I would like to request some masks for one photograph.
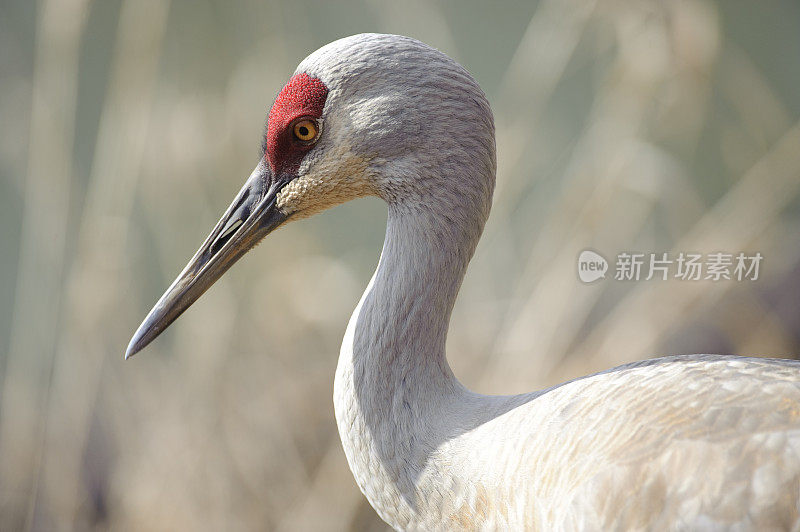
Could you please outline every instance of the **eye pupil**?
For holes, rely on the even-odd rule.
[[[309,133],[308,127],[302,126],[299,129],[299,134],[302,136],[307,136]]]

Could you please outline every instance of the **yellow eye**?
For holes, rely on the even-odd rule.
[[[318,134],[318,128],[316,123],[312,120],[308,119],[304,119],[297,122],[293,127],[293,133],[297,139],[306,142],[314,140]]]

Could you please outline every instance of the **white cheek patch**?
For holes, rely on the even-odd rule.
[[[377,194],[368,171],[368,159],[351,152],[348,146],[341,145],[330,150],[323,158],[315,162],[309,172],[296,178],[283,188],[277,196],[276,205],[284,214],[292,214],[294,219],[307,217],[339,204],[358,198]]]

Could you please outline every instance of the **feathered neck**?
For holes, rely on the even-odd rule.
[[[385,243],[377,269],[350,320],[341,349],[334,388],[336,418],[348,462],[361,489],[382,517],[394,526],[405,527],[414,516],[426,471],[433,466],[433,454],[441,444],[465,430],[463,419],[475,419],[464,411],[474,406],[476,396],[464,388],[453,375],[445,357],[445,344],[450,315],[465,272],[482,230],[488,208],[437,208],[436,204],[418,202],[413,205],[390,204]]]

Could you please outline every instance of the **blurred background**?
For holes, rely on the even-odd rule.
[[[386,530],[352,480],[336,432],[331,397],[335,363],[346,323],[378,260],[386,215],[380,200],[364,199],[282,229],[246,257],[146,351],[124,364],[126,343],[146,313],[189,259],[255,166],[267,110],[301,58],[333,39],[364,31],[408,34],[439,48],[466,66],[487,92],[496,116],[499,169],[493,212],[454,311],[448,348],[455,373],[468,387],[484,393],[525,392],[625,362],[662,354],[707,352],[790,357],[800,352],[800,4],[794,0],[603,1],[435,2],[320,1],[2,0],[0,12],[0,530]],[[621,251],[762,253],[758,281],[600,281],[587,286],[576,278],[576,256],[588,247],[612,260]]]

